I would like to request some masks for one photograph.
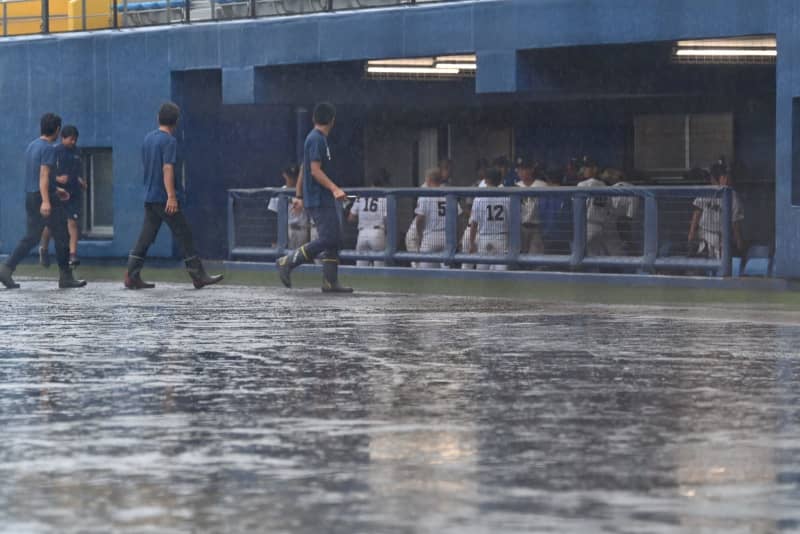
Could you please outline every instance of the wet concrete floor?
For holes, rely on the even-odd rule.
[[[148,292],[125,292],[117,283],[95,283],[80,291],[57,291],[53,282],[32,281],[17,291],[0,291],[0,532],[264,532],[277,533],[766,532],[800,531],[800,314],[787,310],[738,306],[581,305],[513,300],[386,294],[329,297],[310,291],[224,286],[197,292],[187,284],[163,284]]]

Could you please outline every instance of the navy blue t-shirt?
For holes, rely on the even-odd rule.
[[[68,181],[66,185],[56,184],[69,192],[72,197],[80,194],[81,190],[79,180],[82,170],[82,164],[79,150],[75,147],[69,148],[61,144],[59,144],[54,147],[56,159],[55,176],[59,176],[68,175]]]
[[[28,145],[25,154],[25,181],[26,193],[35,193],[40,191],[39,184],[40,169],[41,165],[47,165],[50,169],[50,190],[54,191],[54,171],[56,162],[54,146],[49,142],[41,138],[37,138]]]
[[[179,202],[183,204],[183,192],[182,185],[177,173],[177,141],[175,137],[161,130],[155,130],[145,136],[142,149],[142,156],[144,168],[145,203],[167,203],[167,194],[164,184],[163,165],[172,163],[175,177],[175,191]]]
[[[326,137],[322,132],[315,128],[308,135],[305,141],[304,148],[304,167],[303,186],[304,206],[309,208],[324,207],[335,207],[335,200],[333,194],[317,182],[311,174],[311,162],[319,162],[323,171],[327,176],[329,171],[331,156]]]

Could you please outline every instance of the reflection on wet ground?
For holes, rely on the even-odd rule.
[[[198,292],[185,285],[162,284],[151,292],[124,292],[115,284],[96,283],[81,291],[55,291],[52,282],[28,282],[22,290],[0,292],[0,532],[253,532],[336,533],[611,532],[764,532],[800,530],[800,322],[792,312],[712,307],[604,306],[386,294],[328,297],[315,292],[226,286]]]

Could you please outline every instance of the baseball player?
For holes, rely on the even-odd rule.
[[[293,249],[297,249],[303,244],[309,241],[309,224],[308,217],[304,210],[300,207],[295,205],[294,199],[290,199],[288,205],[288,248]],[[284,168],[282,172],[282,176],[285,182],[283,189],[290,189],[295,192],[300,170],[296,164],[291,164]],[[268,204],[268,210],[277,213],[278,209],[278,195],[271,198]]]
[[[478,197],[474,200],[469,221],[470,237],[470,252],[482,255],[499,256],[507,254],[508,246],[508,215],[510,207],[510,197]],[[494,188],[501,186],[503,178],[500,169],[492,169],[487,172],[486,181],[487,187]],[[477,264],[476,270],[508,270],[508,265],[497,265]]]
[[[696,241],[698,236],[698,229],[700,236],[700,245],[697,254],[711,258],[721,258],[722,252],[722,221],[721,217],[722,203],[721,198],[706,198],[696,198],[693,203],[694,209],[688,237],[690,242]],[[741,223],[744,219],[744,211],[737,194],[733,191],[731,210],[733,236],[734,244],[740,251],[744,250],[744,243],[741,228]],[[728,170],[724,162],[720,161],[712,165],[710,175],[711,184],[719,186],[732,186],[732,181]]]
[[[614,211],[611,197],[592,197],[587,200],[587,209],[586,218],[587,222],[586,253],[590,256],[614,256],[622,254],[623,248],[616,225],[617,218]],[[585,158],[582,170],[583,180],[578,183],[576,187],[589,187],[593,188],[608,187],[605,182],[597,178],[599,167],[592,159]]]
[[[355,200],[348,216],[349,222],[358,222],[358,234],[356,248],[356,252],[384,252],[386,244],[386,224],[387,210],[385,197],[362,197]],[[388,183],[388,174],[385,170],[374,177],[372,185],[376,187],[386,187]],[[357,267],[370,266],[383,267],[386,263],[382,261],[357,260]]]
[[[315,108],[313,114],[314,128],[305,139],[303,170],[297,186],[297,197],[307,210],[317,226],[318,238],[300,247],[292,253],[277,260],[276,265],[282,283],[287,287],[291,287],[291,271],[303,263],[312,261],[317,256],[323,256],[323,282],[322,291],[332,293],[352,293],[352,288],[341,286],[338,280],[339,252],[341,245],[341,230],[335,202],[345,200],[347,195],[327,176],[330,169],[331,156],[327,138],[334,126],[336,113],[335,107],[329,103],[320,103]]]
[[[522,199],[521,208],[521,254],[544,254],[544,243],[542,238],[540,226],[541,222],[538,210],[539,199],[532,197]],[[519,187],[547,187],[547,182],[537,176],[538,169],[536,164],[532,159],[525,157],[519,157],[516,161],[516,168],[519,180],[515,185]]]
[[[415,219],[420,253],[442,252],[446,246],[445,230],[446,226],[446,197],[419,197],[415,211]],[[442,176],[438,167],[426,171],[426,182],[430,188],[442,187]],[[416,267],[423,268],[433,268],[446,267],[443,263],[419,262]],[[461,212],[460,205],[458,211],[459,216]]]
[[[55,145],[56,165],[56,182],[69,193],[69,200],[61,201],[67,213],[67,224],[69,236],[69,265],[73,268],[77,267],[80,263],[77,257],[77,247],[79,236],[79,228],[78,224],[82,209],[82,193],[87,187],[86,181],[81,177],[82,171],[82,162],[77,146],[79,131],[74,125],[65,125],[61,132],[61,144]],[[50,238],[50,229],[46,227],[42,233],[39,255],[41,265],[48,268],[50,264],[48,251]]]

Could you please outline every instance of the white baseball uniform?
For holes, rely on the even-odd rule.
[[[387,215],[386,198],[369,197],[357,198],[349,213],[358,218],[358,234],[356,252],[384,252],[386,244],[385,220]],[[368,266],[372,265],[380,267],[384,266],[384,262],[380,261],[357,260],[357,266]]]
[[[706,197],[704,198],[696,198],[693,203],[695,207],[702,210],[702,213],[699,222],[700,237],[707,245],[710,258],[721,258],[722,230],[722,219],[721,215],[722,207],[722,198],[714,198]],[[744,213],[742,205],[737,194],[733,191],[731,207],[731,217],[732,223],[739,222],[744,219]]]
[[[446,228],[446,197],[419,197],[415,211],[415,214],[424,217],[424,225],[421,243],[419,249],[420,253],[440,252],[445,250],[446,244],[445,230]],[[440,263],[421,262],[417,265],[421,268],[440,268]],[[461,209],[458,205],[458,214],[461,214]],[[441,264],[442,268],[446,265]]]
[[[544,254],[544,243],[541,234],[540,226],[539,205],[538,198],[534,197],[522,198],[521,209],[521,244],[520,251],[524,254]],[[548,187],[547,181],[536,179],[529,186],[521,181],[516,182],[516,186],[521,187]]]
[[[479,197],[474,200],[469,223],[477,223],[477,234],[476,239],[477,253],[481,255],[500,256],[507,254],[508,248],[508,216],[510,208],[510,197]],[[508,265],[496,265],[478,264],[475,269],[482,270],[508,270]]]
[[[292,249],[296,249],[309,241],[309,221],[305,209],[296,214],[292,209],[292,198],[290,198],[288,208],[288,248]],[[268,204],[268,210],[278,213],[278,196],[274,195],[270,200]],[[284,185],[282,189],[287,189],[287,186]]]
[[[614,256],[623,254],[623,245],[616,227],[617,219],[614,209],[612,197],[592,197],[587,200],[587,211],[586,215],[587,221],[586,252],[588,256]],[[590,187],[594,188],[609,187],[602,180],[591,178],[578,183],[576,187]]]

